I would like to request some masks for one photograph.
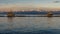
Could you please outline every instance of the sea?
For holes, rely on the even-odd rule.
[[[0,17],[0,34],[60,34],[60,17]]]

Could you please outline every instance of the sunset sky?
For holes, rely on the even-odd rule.
[[[9,9],[20,10],[26,10],[38,8],[38,9],[43,8],[48,8],[59,9],[60,7],[60,0],[0,0],[0,10],[5,10]]]

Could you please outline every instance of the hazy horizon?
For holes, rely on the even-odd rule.
[[[42,10],[40,9],[49,10],[60,10],[60,0],[0,0],[0,11],[9,11],[11,9],[16,11],[17,9],[17,11],[22,10]]]

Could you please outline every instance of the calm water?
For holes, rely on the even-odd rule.
[[[60,17],[50,17],[52,18],[46,17],[11,17],[13,18],[9,17],[0,17],[0,33],[4,33],[2,34],[7,33],[9,33],[18,34],[16,33],[21,34],[35,34],[33,33],[38,34],[60,34]]]

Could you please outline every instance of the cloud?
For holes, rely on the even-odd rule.
[[[53,1],[53,3],[60,3],[60,1]]]

